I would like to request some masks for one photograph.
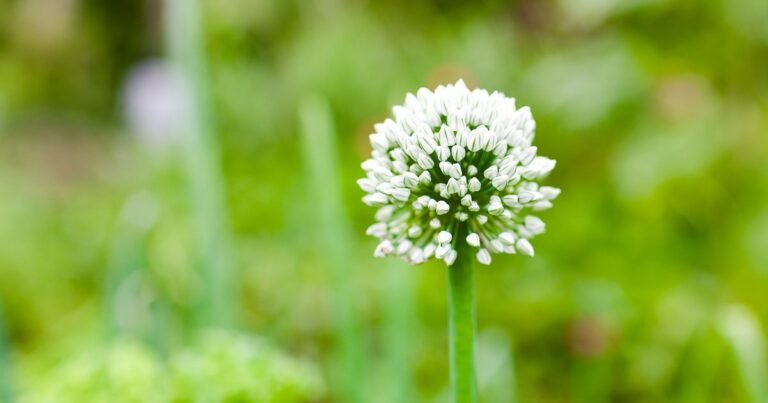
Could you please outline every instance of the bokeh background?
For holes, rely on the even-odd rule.
[[[446,274],[440,263],[414,267],[372,257],[374,241],[362,235],[373,217],[354,182],[369,151],[367,135],[409,91],[464,79],[468,85],[503,91],[534,110],[539,150],[559,163],[547,183],[564,189],[554,208],[543,215],[549,231],[536,240],[537,257],[507,256],[477,270],[480,391],[484,402],[768,402],[767,340],[768,297],[768,3],[763,0],[556,0],[534,1],[214,0],[120,1],[70,0],[1,0],[0,15],[0,402],[448,402]]]

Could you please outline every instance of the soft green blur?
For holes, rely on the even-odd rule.
[[[483,402],[683,402],[768,403],[768,2],[761,0],[554,0],[540,1],[210,0],[144,1],[0,0],[0,402],[448,402],[447,279],[443,264],[414,267],[372,257],[375,241],[363,235],[373,216],[355,183],[370,148],[367,135],[409,91],[463,79],[470,85],[501,91],[530,107],[537,122],[537,147],[559,164],[547,182],[564,191],[544,216],[548,232],[535,240],[536,258],[509,255],[477,269],[479,391]]]

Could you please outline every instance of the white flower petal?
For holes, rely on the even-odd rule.
[[[485,265],[489,265],[491,262],[491,258],[490,254],[488,250],[484,248],[481,248],[477,253],[476,255],[477,259],[481,264]]]
[[[517,241],[516,246],[518,251],[522,254],[529,256],[534,256],[534,250],[532,244],[526,239],[522,238]]]
[[[440,244],[446,244],[452,241],[452,235],[450,232],[446,231],[442,231],[438,233],[436,237],[436,241]]]
[[[481,183],[476,177],[472,177],[469,181],[468,187],[471,192],[476,192],[480,191],[481,187]]]
[[[446,253],[446,254],[444,258],[444,262],[449,266],[453,265],[457,257],[457,251],[452,249]]]
[[[446,202],[441,200],[437,202],[436,208],[435,210],[438,215],[440,215],[447,214],[450,210],[450,206]]]
[[[377,237],[382,237],[386,235],[387,233],[387,224],[382,222],[381,222],[373,224],[366,229],[366,235]]]
[[[385,240],[378,244],[374,252],[374,256],[377,257],[384,257],[390,255],[394,250],[394,248],[391,241],[387,240]]]
[[[476,233],[470,233],[466,238],[467,243],[471,246],[476,247],[480,246],[480,238],[478,234]]]

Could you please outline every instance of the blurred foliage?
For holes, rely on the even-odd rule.
[[[198,342],[188,347],[181,347],[163,362],[156,353],[139,343],[126,339],[119,339],[102,346],[97,343],[81,348],[78,354],[68,357],[44,374],[31,374],[27,377],[36,381],[26,386],[30,391],[21,393],[20,402],[179,402],[303,402],[319,400],[323,392],[323,382],[316,368],[304,362],[285,357],[261,340],[218,330],[205,332]]]
[[[367,133],[407,91],[463,78],[470,84],[500,90],[531,107],[537,121],[539,149],[559,162],[549,182],[564,190],[555,207],[544,218],[550,230],[537,241],[537,258],[507,257],[478,272],[481,395],[488,401],[585,402],[754,402],[766,399],[764,324],[768,318],[768,113],[768,3],[754,0],[686,0],[404,1],[288,0],[226,1],[202,0],[210,92],[225,178],[238,277],[236,295],[244,327],[273,341],[281,348],[320,362],[327,371],[334,339],[329,276],[309,228],[317,203],[308,192],[300,145],[297,105],[308,93],[327,99],[336,124],[342,204],[358,237],[341,246],[354,271],[355,311],[366,328],[367,372],[360,376],[374,403],[388,384],[387,360],[382,351],[389,263],[372,260],[373,241],[361,236],[373,213],[362,205],[355,182],[368,149]],[[192,208],[176,148],[159,148],[130,133],[122,113],[125,78],[140,63],[163,56],[162,1],[102,3],[88,0],[5,0],[0,7],[0,295],[16,368],[52,366],[44,351],[54,348],[87,358],[80,369],[63,364],[37,371],[38,376],[18,380],[28,390],[44,389],[106,366],[143,369],[118,381],[127,398],[152,382],[170,379],[149,375],[163,366],[144,345],[87,348],[74,341],[102,334],[104,316],[114,315],[104,289],[123,206],[136,193],[152,194],[159,217],[138,244],[140,258],[133,263],[151,300],[167,307],[169,335],[194,334],[191,312],[200,298],[202,280],[188,252],[198,247],[193,235]],[[446,401],[446,280],[443,266],[412,267],[416,279],[411,336],[412,366],[419,401]],[[173,378],[187,394],[244,391],[262,364],[248,361],[249,369],[227,369],[242,354],[204,343],[187,346],[189,364]],[[207,371],[217,371],[222,389],[198,390]],[[85,378],[79,383],[90,398],[109,392]],[[221,341],[232,349],[250,343]]]

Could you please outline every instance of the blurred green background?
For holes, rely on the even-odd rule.
[[[477,270],[480,392],[484,402],[768,402],[768,375],[765,326],[768,315],[768,8],[766,0],[547,0],[543,1],[205,0],[131,1],[59,0],[0,0],[0,402],[448,402],[446,274],[440,263],[414,267],[371,257],[375,241],[362,236],[374,213],[359,201],[363,193],[354,185],[369,150],[367,135],[409,91],[464,79],[469,85],[502,91],[533,109],[541,153],[559,161],[547,183],[564,189],[554,208],[543,216],[549,231],[536,240],[537,257],[508,256]]]

